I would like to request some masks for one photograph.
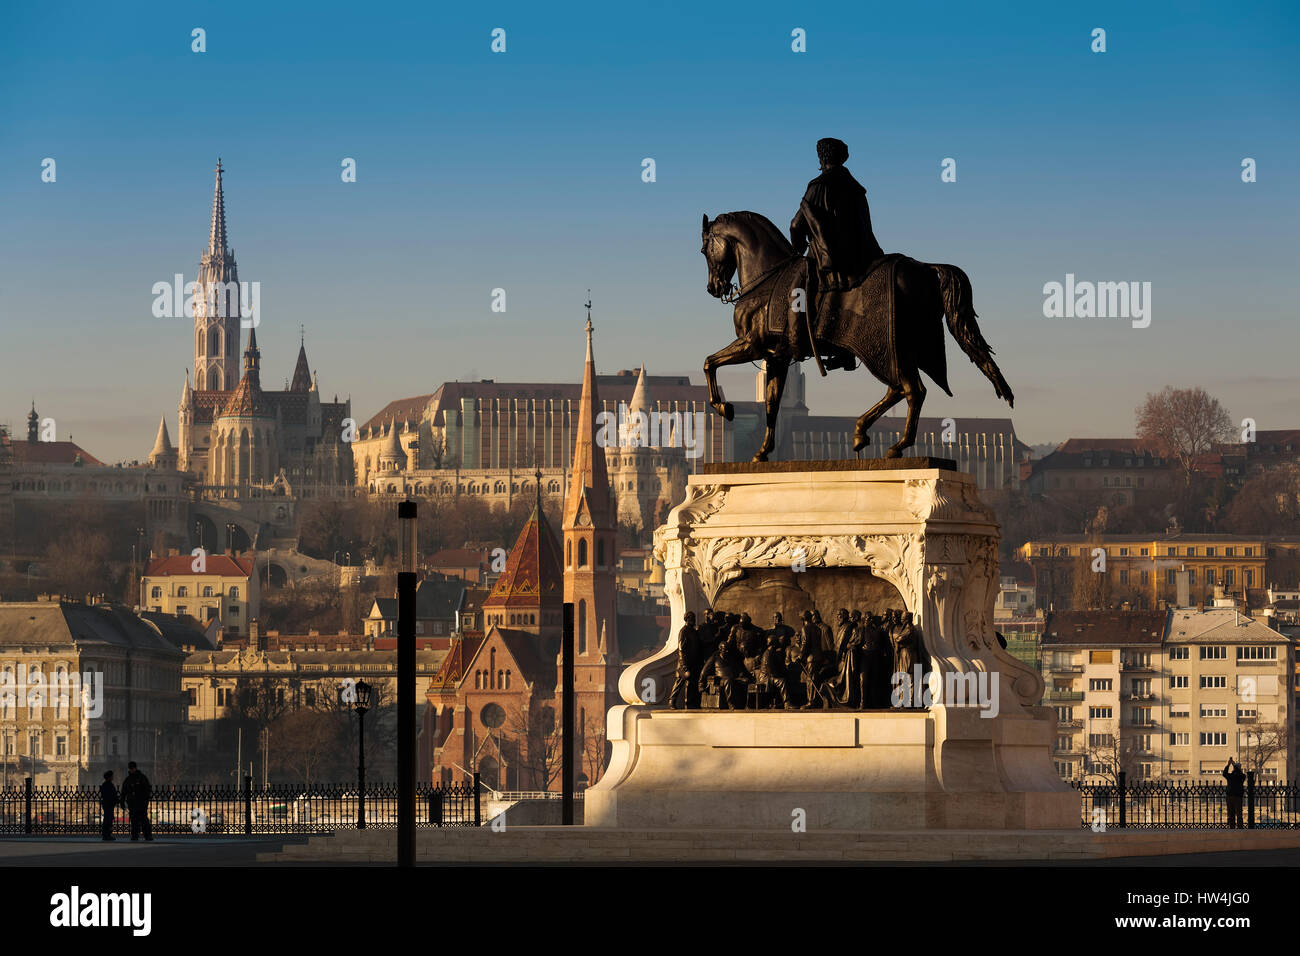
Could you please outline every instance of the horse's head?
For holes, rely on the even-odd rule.
[[[738,264],[734,248],[734,238],[716,231],[710,223],[707,214],[703,214],[701,253],[705,256],[708,269],[708,277],[707,290],[709,295],[721,299],[735,290],[733,280]]]
[[[771,221],[757,213],[741,211],[721,214],[710,223],[707,213],[703,216],[701,253],[706,257],[709,273],[708,294],[728,302],[734,301],[737,289],[793,255],[793,248]]]

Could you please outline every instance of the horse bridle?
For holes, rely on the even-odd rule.
[[[785,266],[787,262],[781,262],[762,273],[743,287],[739,288],[732,282],[726,282],[726,291],[718,296],[720,301],[726,304],[734,304],[756,291],[767,279]],[[710,231],[705,240],[711,242],[717,240],[725,243],[726,239]]]

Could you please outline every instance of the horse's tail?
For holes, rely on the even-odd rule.
[[[983,337],[976,320],[977,315],[973,308],[971,283],[965,272],[956,266],[944,264],[931,264],[939,279],[944,311],[949,331],[964,352],[992,383],[999,398],[1004,398],[1012,407],[1014,403],[1013,393],[993,358],[993,351]]]

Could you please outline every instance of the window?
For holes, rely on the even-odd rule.
[[[1189,686],[1189,679],[1187,675],[1175,675],[1170,678],[1170,689],[1187,689]]]
[[[1112,691],[1113,679],[1089,679],[1089,691]]]
[[[187,696],[187,702],[189,706],[195,706],[197,703],[197,691],[195,687],[191,687],[186,690]]]
[[[1223,585],[1226,587],[1232,587],[1234,583],[1234,569],[1229,568],[1224,570],[1223,575]]]
[[[213,597],[213,589],[211,585],[204,585],[202,592],[202,596],[207,597]]]
[[[1107,748],[1114,745],[1114,737],[1110,734],[1100,733],[1088,734],[1088,743],[1090,747],[1099,748]]]
[[[1074,721],[1073,712],[1073,707],[1069,706],[1058,706],[1056,710],[1058,722],[1063,722],[1067,723]]]
[[[1089,659],[1090,663],[1099,664],[1108,664],[1113,662],[1113,652],[1108,650],[1106,651],[1089,651]]]
[[[1226,688],[1226,676],[1222,675],[1202,675],[1200,679],[1200,689],[1219,688]]]
[[[177,589],[177,597],[188,597],[188,588],[184,585],[180,585]]]
[[[1189,745],[1190,737],[1190,733],[1169,733],[1169,744],[1172,746],[1185,746]]]
[[[1168,649],[1168,655],[1170,660],[1188,660],[1190,648],[1183,645],[1183,647],[1173,647]]]
[[[231,586],[229,593],[229,597],[233,600],[238,599],[240,595],[238,586]]]
[[[1215,557],[1215,547],[1206,547],[1206,557]]]
[[[1089,707],[1089,719],[1111,719],[1113,716],[1113,707]]]
[[[65,735],[56,735],[55,743],[56,747],[55,755],[58,757],[68,757],[68,737]]]
[[[1199,648],[1199,656],[1201,660],[1225,660],[1227,657],[1227,650],[1226,646],[1203,646]]]
[[[154,599],[161,599],[162,595],[162,588],[159,586],[153,586],[151,589],[151,597]]]
[[[1121,584],[1127,584],[1129,581],[1129,573],[1127,569],[1121,569],[1119,573],[1119,579]]]
[[[1227,746],[1227,732],[1203,732],[1199,734],[1201,746]]]
[[[1273,661],[1277,660],[1277,646],[1238,646],[1236,656],[1238,661],[1255,660],[1264,660]]]

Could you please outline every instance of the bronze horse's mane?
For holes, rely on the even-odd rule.
[[[788,255],[794,256],[794,250],[789,240],[771,220],[761,214],[750,211],[738,211],[718,214],[712,225],[729,225],[734,223],[766,233],[769,239],[780,246]]]

